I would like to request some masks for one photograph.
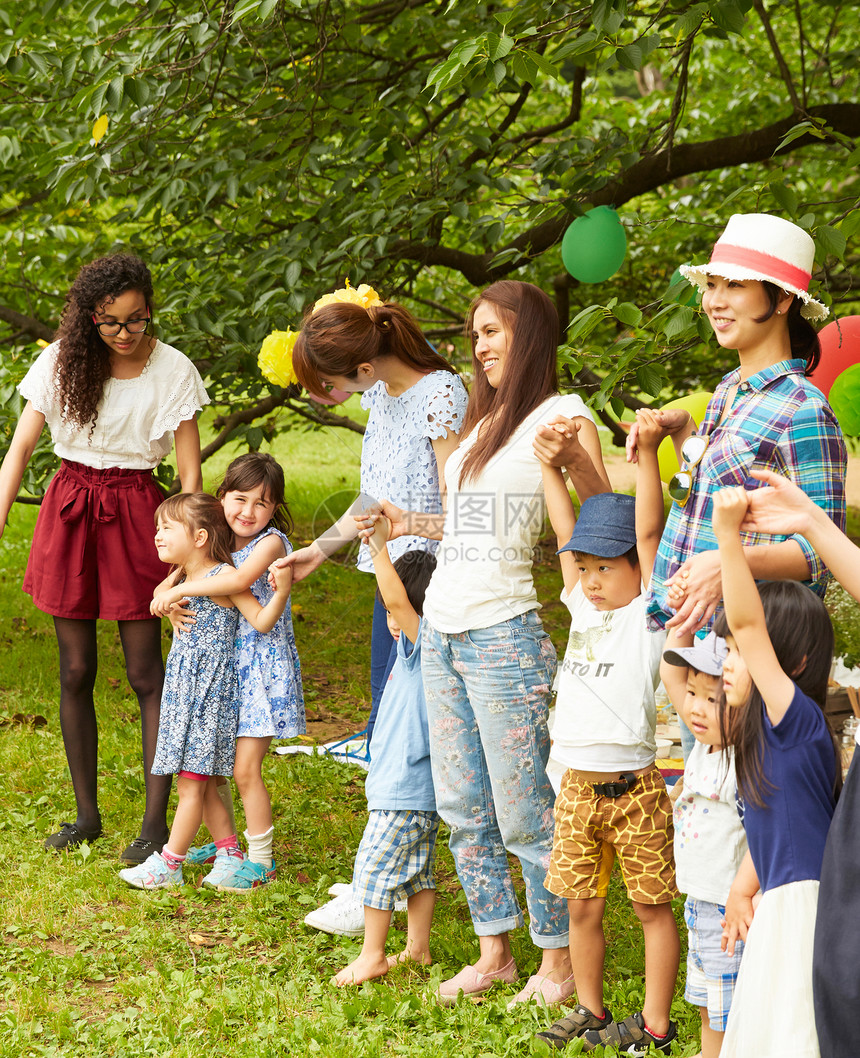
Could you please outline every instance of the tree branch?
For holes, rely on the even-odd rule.
[[[55,329],[47,326],[40,321],[28,316],[19,313],[5,306],[0,305],[0,319],[12,325],[19,331],[26,333],[36,339],[41,339],[49,342],[53,340]]]
[[[782,138],[797,122],[798,114],[793,113],[780,121],[760,129],[698,143],[682,143],[644,157],[587,198],[588,204],[618,206],[683,176],[767,160],[775,155]],[[536,225],[506,245],[484,253],[471,253],[442,245],[400,240],[391,245],[390,255],[401,260],[415,260],[424,265],[436,265],[458,271],[474,286],[484,286],[499,279],[521,267],[520,262],[510,262],[493,268],[490,263],[496,255],[506,249],[515,249],[530,258],[541,254],[560,240],[571,219],[567,210],[560,210],[555,217]],[[820,119],[842,135],[860,137],[860,103],[834,103],[811,107],[803,117]],[[781,154],[822,143],[819,138],[807,134],[793,141]]]
[[[793,106],[798,113],[803,111],[803,104],[797,94],[790,71],[778,43],[769,17],[764,7],[763,0],[753,0],[753,5],[761,21],[769,42],[783,81],[789,94]]]

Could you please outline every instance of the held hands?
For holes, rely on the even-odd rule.
[[[277,559],[268,567],[269,575],[269,581],[276,593],[289,595],[293,580],[293,567],[285,563],[284,559]]]
[[[637,459],[639,450],[650,452],[655,452],[663,438],[669,435],[661,420],[661,416],[670,414],[648,409],[638,409],[636,413],[637,443]]]
[[[670,436],[682,431],[693,423],[692,414],[682,409],[676,408],[672,409],[637,409],[637,421],[632,424],[626,443],[626,456],[627,462],[634,463],[638,461],[638,452],[640,434],[642,427],[639,416],[644,411],[653,416],[662,431],[661,437]]]
[[[387,541],[403,535],[409,535],[406,523],[406,512],[387,500],[383,500],[354,517],[359,529],[359,537],[366,543],[371,544],[372,538],[383,544]],[[384,521],[385,524],[382,537],[376,537],[377,526]]]
[[[532,448],[539,461],[547,465],[560,468],[575,463],[578,456],[584,451],[577,437],[582,424],[557,414],[548,422],[537,426]]]
[[[678,636],[691,635],[705,624],[713,615],[722,598],[721,564],[718,550],[707,550],[689,558],[667,582],[669,604],[677,613],[667,624],[667,628],[674,628]]]

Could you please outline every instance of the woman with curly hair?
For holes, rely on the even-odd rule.
[[[184,355],[151,335],[153,292],[151,274],[141,259],[116,253],[83,266],[68,293],[55,342],[43,350],[18,388],[27,401],[0,471],[0,536],[46,421],[61,466],[48,488],[37,519],[23,586],[37,607],[53,616],[59,651],[61,728],[77,806],[76,818],[44,841],[47,849],[73,848],[103,833],[97,797],[97,725],[93,693],[97,667],[96,619],[117,621],[128,679],[140,705],[146,804],[140,835],[122,854],[126,862],[142,862],[167,838],[166,813],[171,777],[151,775],[164,673],[161,649],[161,621],[150,615],[149,602],[164,573],[154,546],[154,513],[164,497],[151,472],[174,445],[182,490],[194,493],[202,488],[200,444],[195,415],[209,401],[198,372]]]

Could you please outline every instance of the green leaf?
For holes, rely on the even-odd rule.
[[[773,153],[775,155],[782,151],[786,146],[798,139],[806,135],[811,135],[821,139],[825,139],[825,134],[822,130],[819,125],[811,121],[804,121],[792,127],[786,134],[776,148]]]
[[[745,26],[745,19],[744,12],[737,0],[719,0],[719,2],[710,4],[710,13],[716,25],[728,33],[741,34]]]
[[[629,69],[638,70],[641,68],[643,60],[643,53],[641,47],[635,43],[631,43],[617,49],[615,55],[620,65]]]
[[[652,397],[657,397],[665,386],[668,380],[666,372],[662,365],[652,363],[639,366],[635,373],[637,381],[642,390]]]
[[[784,183],[771,183],[769,189],[771,194],[782,209],[792,217],[796,216],[799,202],[797,194]]]
[[[106,89],[105,97],[109,107],[112,110],[118,110],[122,99],[124,79],[121,75],[113,77]]]
[[[614,307],[613,313],[618,320],[627,325],[633,327],[639,326],[642,319],[642,312],[636,305],[630,302],[624,302]]]
[[[821,249],[825,255],[831,255],[843,261],[847,244],[847,238],[843,231],[827,225],[820,225],[815,232],[816,246]]]

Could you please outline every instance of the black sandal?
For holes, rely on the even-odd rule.
[[[573,1040],[582,1036],[589,1030],[598,1031],[606,1028],[612,1021],[612,1015],[608,1008],[605,1009],[603,1018],[599,1018],[582,1005],[578,1005],[571,1015],[565,1017],[556,1022],[548,1029],[536,1034],[536,1038],[558,1049],[562,1049]]]

